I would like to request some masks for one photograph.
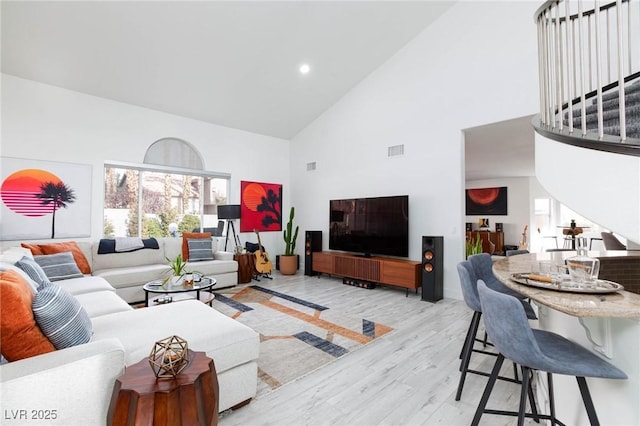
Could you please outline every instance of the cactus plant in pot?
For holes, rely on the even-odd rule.
[[[293,231],[293,221],[295,213],[294,207],[291,207],[289,218],[289,220],[283,233],[283,237],[285,242],[285,254],[279,256],[279,262],[280,272],[284,275],[292,275],[296,273],[298,266],[298,257],[295,253],[296,242],[298,235],[299,227],[296,225]]]

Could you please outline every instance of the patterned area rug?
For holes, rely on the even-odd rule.
[[[287,383],[295,380],[343,356],[392,331],[391,327],[363,319],[349,318],[329,308],[259,286],[244,287],[235,293],[217,292],[213,305],[215,309],[235,319],[257,331],[261,339],[258,367],[259,380],[257,398]]]

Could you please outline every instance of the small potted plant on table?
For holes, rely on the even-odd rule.
[[[167,276],[163,281],[163,287],[168,283],[171,285],[177,285],[181,283],[185,274],[187,274],[187,269],[186,271],[187,263],[183,259],[181,254],[178,254],[176,259],[172,260],[165,256],[165,258],[168,263],[168,267]]]

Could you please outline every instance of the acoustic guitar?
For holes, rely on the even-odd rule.
[[[262,250],[262,246],[258,230],[254,228],[254,232],[256,233],[258,241],[258,249],[255,253],[255,268],[257,272],[263,274],[267,274],[271,273],[273,267],[268,254]]]

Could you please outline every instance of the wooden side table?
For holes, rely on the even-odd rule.
[[[251,253],[247,253],[243,254],[235,254],[234,258],[238,263],[238,282],[239,284],[252,282],[251,281],[254,274],[255,262],[255,255]]]
[[[176,378],[162,379],[156,378],[146,358],[126,368],[125,373],[116,380],[108,413],[107,424],[116,426],[151,425],[157,426],[172,425],[210,425],[214,426],[218,424],[219,391],[217,376],[213,360],[207,357],[204,352],[194,352],[190,350],[190,363]]]

